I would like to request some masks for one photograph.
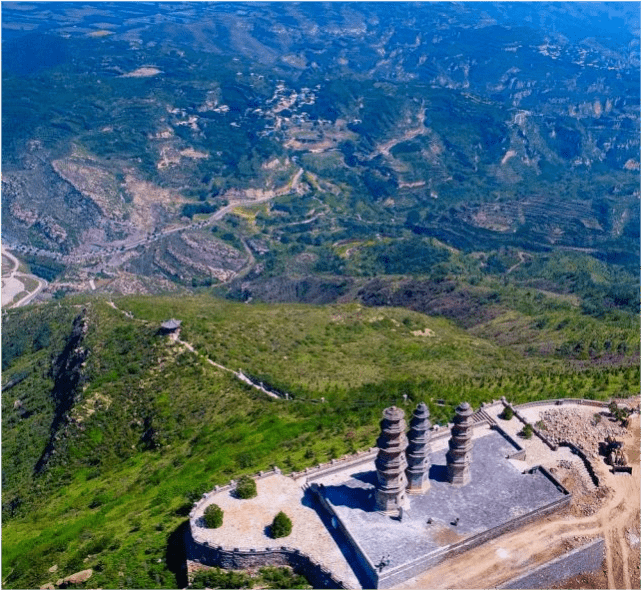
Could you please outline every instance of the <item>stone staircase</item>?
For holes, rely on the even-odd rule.
[[[594,491],[598,488],[594,483],[591,476],[586,467],[583,461],[578,456],[574,463],[579,473],[586,486],[589,491]]]
[[[472,416],[473,423],[477,423],[481,422],[486,421],[490,424],[496,423],[492,416],[488,413],[482,408],[478,409]]]

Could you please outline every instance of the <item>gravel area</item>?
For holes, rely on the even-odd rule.
[[[552,442],[568,441],[583,449],[589,457],[595,459],[599,457],[599,442],[605,441],[607,436],[611,436],[621,441],[626,435],[626,429],[610,420],[608,411],[595,412],[596,408],[574,407],[565,409],[555,408],[541,413],[541,417],[547,428],[546,433]],[[597,412],[601,417],[599,422],[595,423],[594,416]]]
[[[547,468],[554,467],[560,459],[564,459],[573,461],[580,460],[575,456],[566,448],[560,448],[555,452],[542,442],[538,437],[534,436],[529,440],[519,437],[518,434],[523,428],[523,423],[515,417],[510,420],[503,420],[497,416],[503,412],[503,405],[486,409],[487,413],[494,418],[498,425],[517,441],[522,447],[526,449],[526,455],[525,462],[531,467],[537,465],[541,465]],[[539,410],[536,407],[531,410]],[[545,408],[548,406],[541,406]]]
[[[331,571],[351,588],[360,588],[358,580],[344,556],[332,538],[316,511],[307,505],[307,501],[303,499],[304,493],[299,484],[292,479],[279,474],[275,474],[257,480],[258,497],[246,500],[236,499],[229,490],[216,493],[211,493],[207,501],[200,506],[195,515],[197,519],[201,517],[207,505],[217,503],[224,511],[223,526],[217,529],[198,528],[195,536],[198,541],[207,541],[213,545],[221,545],[227,548],[261,548],[286,546],[297,548],[304,552]],[[267,536],[267,530],[275,515],[281,510],[289,516],[294,524],[292,532],[287,538],[273,539]]]

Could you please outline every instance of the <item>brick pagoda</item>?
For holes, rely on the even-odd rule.
[[[396,513],[406,500],[405,491],[407,481],[405,470],[407,463],[405,453],[408,444],[405,432],[406,424],[403,410],[393,406],[383,410],[383,419],[381,423],[381,433],[376,443],[379,449],[375,463],[377,472],[377,482],[375,494],[376,510],[386,513]]]
[[[446,455],[447,467],[447,477],[449,482],[458,486],[463,486],[467,484],[471,481],[470,467],[472,443],[472,409],[468,402],[464,402],[456,408],[456,414],[454,421],[449,442],[449,450]]]
[[[429,479],[430,457],[430,430],[431,424],[429,420],[429,411],[426,404],[421,402],[414,411],[410,424],[410,430],[408,436],[408,445],[406,453],[408,468],[407,466],[406,473],[408,482],[407,491],[411,494],[419,494],[427,491],[430,486]]]

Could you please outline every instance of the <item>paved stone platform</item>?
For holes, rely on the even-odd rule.
[[[518,463],[506,458],[518,449],[498,431],[489,429],[474,439],[471,466],[472,482],[463,487],[454,487],[446,481],[446,449],[442,447],[432,451],[430,475],[431,489],[424,495],[409,496],[409,509],[404,512],[402,521],[376,512],[374,500],[375,472],[373,465],[366,464],[360,471],[354,472],[341,483],[318,480],[324,484],[323,494],[331,509],[339,516],[347,532],[375,567],[384,559],[389,563],[380,570],[383,576],[386,568],[393,569],[423,557],[441,553],[450,546],[501,525],[562,498],[566,495],[555,483],[539,470],[524,474],[517,467]],[[451,524],[458,516],[458,525]],[[426,523],[428,518],[432,518],[433,524]]]

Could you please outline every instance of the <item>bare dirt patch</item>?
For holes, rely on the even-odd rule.
[[[413,336],[428,337],[434,337],[435,335],[434,331],[428,328],[424,328],[426,329],[412,331]]]
[[[552,589],[597,589],[607,588],[607,577],[604,571],[604,567],[600,572],[595,573],[582,574],[565,580],[558,585],[552,586]]]
[[[444,546],[453,544],[463,540],[463,536],[458,534],[454,531],[443,526],[440,530],[436,531],[433,535],[433,539],[438,543]]]
[[[141,67],[126,74],[124,74],[120,77],[150,77],[155,76],[163,72],[157,68],[149,66],[144,66],[146,67]]]
[[[200,152],[190,147],[180,151],[180,155],[184,157],[195,159],[206,159],[210,156],[204,152]]]
[[[167,189],[165,189],[154,184],[137,178],[131,174],[125,175],[125,187],[128,193],[132,196],[134,205],[131,215],[131,220],[135,226],[146,231],[152,231],[163,216],[163,210],[174,213],[176,209],[184,200],[182,196]]]
[[[101,167],[74,157],[52,161],[52,166],[59,175],[85,196],[91,199],[100,209],[105,216],[118,220],[123,219],[126,209],[125,204],[120,193],[118,182],[112,174]]]

